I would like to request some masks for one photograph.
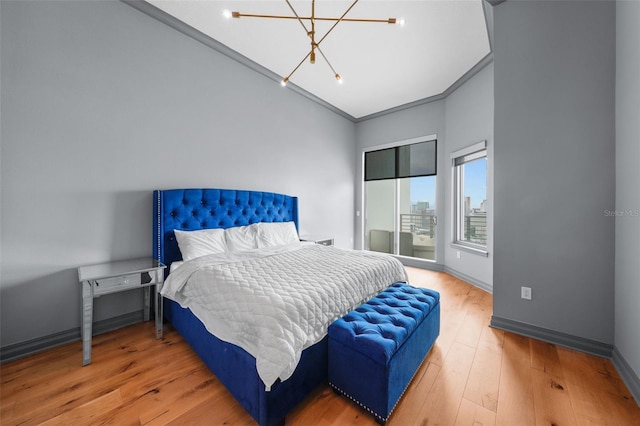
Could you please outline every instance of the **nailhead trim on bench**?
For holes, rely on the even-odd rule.
[[[384,418],[364,405],[359,401],[335,385],[331,382],[328,382],[330,386],[338,391],[342,394],[350,399],[366,410],[384,423],[388,422],[387,421],[394,411],[399,402],[401,401],[405,393],[420,369],[424,363],[427,357],[425,357],[412,376],[410,380],[402,392],[400,396],[390,411],[388,417]]]

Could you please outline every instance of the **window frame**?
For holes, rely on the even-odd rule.
[[[463,166],[467,164],[482,158],[488,159],[488,154],[487,141],[485,140],[462,149],[455,151],[451,153],[452,203],[452,247],[483,256],[488,256],[487,243],[483,244],[469,241],[463,239],[464,233],[464,209]]]

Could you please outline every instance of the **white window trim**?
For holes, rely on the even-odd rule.
[[[453,152],[450,155],[451,175],[452,223],[452,227],[451,231],[452,239],[450,246],[456,249],[486,257],[490,254],[487,250],[487,246],[457,239],[460,234],[462,225],[459,220],[460,219],[458,213],[460,208],[459,203],[460,188],[462,179],[460,171],[456,165],[456,159],[470,155],[481,151],[485,151],[485,157],[488,157],[487,141],[485,140]]]
[[[480,151],[487,149],[487,141],[485,140],[480,142],[479,142],[472,145],[453,152],[450,155],[452,162],[457,158],[461,157]]]

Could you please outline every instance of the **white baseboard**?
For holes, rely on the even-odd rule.
[[[493,288],[492,284],[487,283],[465,274],[447,266],[444,266],[444,272],[448,273],[462,280],[483,290],[489,292],[487,293],[493,294]]]

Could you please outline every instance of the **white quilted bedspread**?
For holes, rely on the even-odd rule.
[[[256,358],[257,370],[267,389],[279,378],[284,381],[294,372],[303,349],[321,340],[326,334],[328,325],[338,318],[395,282],[407,280],[405,269],[399,261],[391,256],[365,251],[347,250],[311,244],[294,244],[242,253],[205,256],[186,262],[170,274],[163,287],[162,294],[189,308],[204,324],[209,331],[221,339],[239,346]]]

